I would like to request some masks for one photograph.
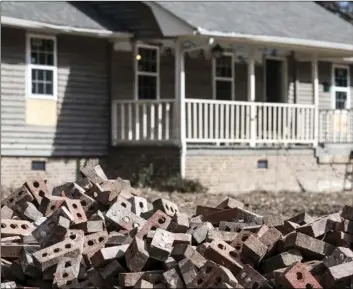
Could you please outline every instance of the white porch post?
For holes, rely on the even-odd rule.
[[[177,140],[180,140],[181,147],[180,156],[180,174],[183,179],[185,176],[185,169],[186,147],[186,140],[185,109],[185,78],[184,57],[184,53],[182,50],[182,44],[180,40],[177,39],[175,49],[175,99],[176,97],[175,106],[175,120],[174,127],[176,135]]]
[[[251,102],[250,111],[250,139],[251,137],[250,145],[251,147],[255,147],[256,143],[256,108],[254,104],[255,100],[255,88],[256,90],[255,83],[255,53],[254,48],[250,47],[249,46],[248,61],[248,101]]]
[[[312,76],[313,96],[313,100],[315,108],[314,113],[314,141],[313,143],[314,147],[318,147],[319,129],[319,93],[318,72],[318,64],[317,55],[314,55],[312,59]]]

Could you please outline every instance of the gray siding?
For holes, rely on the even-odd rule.
[[[1,92],[1,140],[2,155],[41,156],[96,156],[106,154],[108,147],[109,125],[109,99],[107,87],[108,74],[107,69],[107,41],[82,37],[58,35],[57,40],[58,62],[58,86],[57,127],[50,127],[27,125],[25,117],[26,111],[25,79],[26,75],[25,52],[25,30],[2,28],[1,77],[2,81]]]

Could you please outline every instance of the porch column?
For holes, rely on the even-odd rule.
[[[248,60],[248,100],[250,103],[250,139],[251,137],[250,146],[255,148],[256,142],[256,108],[254,104],[255,100],[255,88],[256,90],[255,81],[255,51],[253,47],[249,47]]]
[[[314,114],[314,141],[313,143],[314,147],[318,147],[319,129],[319,94],[318,73],[318,64],[317,55],[314,55],[312,59],[312,76],[313,96],[313,102],[315,107]]]
[[[186,118],[185,109],[185,78],[184,57],[184,53],[182,50],[182,43],[180,39],[176,40],[175,53],[175,99],[176,97],[175,106],[175,119],[174,128],[177,141],[180,140],[181,147],[180,156],[180,174],[183,179],[185,176],[185,169],[186,147],[186,133],[185,116]]]

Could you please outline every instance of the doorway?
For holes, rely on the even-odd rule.
[[[281,59],[266,59],[265,62],[265,74],[264,72],[265,80],[264,84],[265,88],[265,101],[268,102],[277,103],[284,102],[285,99],[284,96],[285,87],[284,86],[286,74],[285,67],[285,62]]]

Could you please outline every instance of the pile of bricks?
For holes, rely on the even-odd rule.
[[[253,288],[353,288],[353,207],[345,206],[342,211],[318,218],[302,213],[285,221],[278,216],[263,217],[245,209],[244,204],[230,197],[215,207],[197,206],[195,216],[190,217],[180,212],[177,205],[165,199],[158,199],[150,203],[136,190],[131,187],[129,182],[121,179],[108,180],[100,166],[82,168],[82,181],[66,183],[49,191],[47,182],[40,178],[29,179],[24,185],[2,201],[1,214],[1,288]]]

